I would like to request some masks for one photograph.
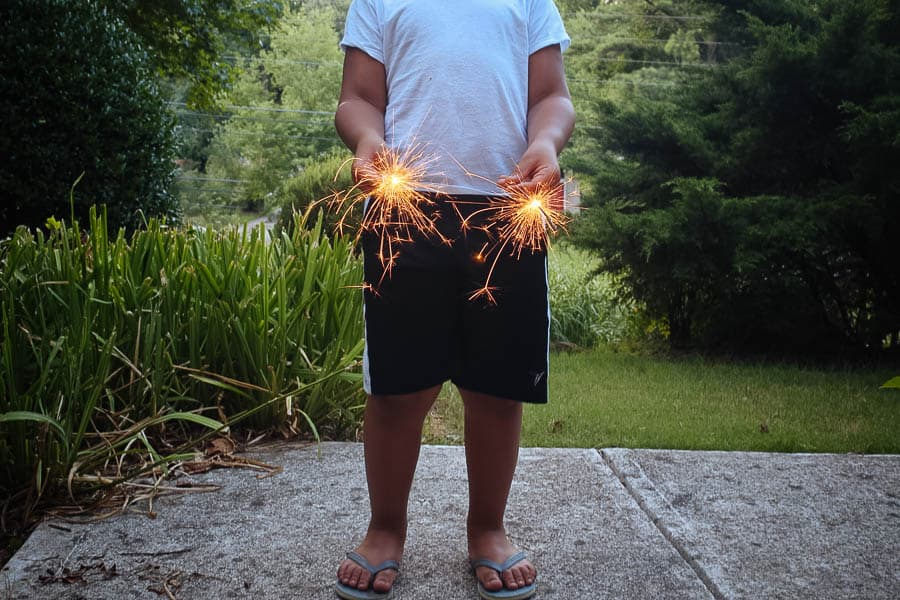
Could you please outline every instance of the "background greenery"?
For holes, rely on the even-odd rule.
[[[333,217],[314,211],[299,220],[293,213],[350,184],[345,152],[332,127],[343,56],[337,46],[349,0],[124,0],[17,0],[0,6],[0,150],[0,182],[7,196],[0,208],[0,273],[0,462],[4,489],[28,506],[69,480],[88,489],[115,475],[182,458],[192,439],[240,419],[247,428],[351,438],[359,419],[360,283],[359,263],[350,242],[332,236]],[[551,255],[552,338],[557,348],[592,350],[553,355],[553,403],[528,412],[524,444],[896,452],[897,399],[876,387],[898,372],[865,366],[896,359],[900,338],[898,131],[900,124],[897,30],[900,0],[557,0],[574,43],[563,59],[579,122],[561,163],[580,185],[584,210]],[[429,423],[429,440],[458,441],[460,406],[445,395]],[[261,230],[217,229],[216,224],[274,219],[281,210],[270,244]],[[93,203],[106,203],[101,217],[88,215]],[[792,358],[775,365],[747,357]]]
[[[879,388],[896,370],[856,366],[825,367],[795,363],[776,364],[708,358],[695,355],[675,356],[628,353],[602,346],[588,351],[551,353],[550,403],[525,408],[521,445],[525,446],[562,447],[615,447],[786,452],[900,453],[898,390]],[[462,403],[454,390],[446,386],[426,422],[424,438],[428,443],[459,444],[464,438]]]
[[[17,225],[41,227],[49,216],[70,217],[69,190],[80,177],[74,201],[74,214],[85,221],[90,204],[106,204],[113,224],[134,227],[142,222],[142,214],[175,217],[177,204],[171,192],[175,146],[174,119],[166,107],[147,54],[138,37],[123,21],[102,10],[98,1],[38,0],[12,0],[0,6],[0,50],[5,58],[0,63],[0,157],[0,188],[5,196],[0,204],[0,237],[11,233]]]
[[[673,346],[719,351],[809,355],[897,349],[900,329],[900,272],[896,267],[900,222],[897,132],[900,128],[899,3],[888,0],[868,0],[850,3],[836,0],[746,0],[723,2],[619,2],[644,13],[647,20],[614,28],[630,37],[646,36],[649,23],[660,23],[653,33],[656,45],[602,48],[598,60],[621,56],[616,73],[604,66],[597,74],[609,84],[588,102],[601,126],[591,132],[591,144],[568,156],[591,184],[583,202],[590,208],[575,230],[578,243],[598,252],[604,269],[617,275],[630,297],[641,303],[649,318],[666,321]]]
[[[94,482],[97,476],[118,472],[127,456],[150,456],[151,462],[184,458],[171,448],[193,434],[188,428],[174,427],[171,421],[214,428],[241,418],[243,427],[261,430],[281,429],[287,433],[340,437],[355,428],[363,398],[357,365],[362,349],[361,293],[357,290],[363,274],[350,240],[329,240],[320,222],[266,241],[262,228],[218,232],[168,228],[155,221],[132,236],[108,236],[106,217],[92,216],[89,231],[60,224],[47,235],[20,227],[12,238],[0,244],[0,330],[2,337],[0,372],[0,493],[15,494],[24,484],[32,502],[46,490]]]

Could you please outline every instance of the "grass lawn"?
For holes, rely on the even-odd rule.
[[[700,358],[663,358],[623,354],[603,348],[576,353],[554,353],[551,357],[550,402],[546,405],[525,407],[522,445],[550,447],[611,447],[822,452],[900,453],[900,390],[883,390],[878,387],[897,373],[887,370],[832,370],[783,365],[724,362]],[[462,443],[462,407],[456,392],[446,387],[426,424],[425,440],[430,443]]]

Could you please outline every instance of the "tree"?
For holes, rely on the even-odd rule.
[[[205,109],[213,108],[223,93],[229,90],[240,69],[233,59],[224,57],[226,51],[236,54],[259,51],[265,44],[264,33],[277,22],[282,10],[282,3],[275,0],[103,0],[103,5],[109,13],[118,17],[137,35],[149,54],[153,65],[159,75],[189,81],[186,96],[189,105]]]
[[[630,293],[645,304],[652,315],[669,321],[673,344],[737,350],[816,352],[845,348],[874,349],[897,342],[900,331],[900,275],[895,264],[900,236],[900,177],[894,167],[900,158],[895,136],[900,124],[900,45],[894,35],[900,19],[897,0],[864,0],[855,4],[832,0],[736,0],[695,4],[712,16],[696,34],[701,60],[697,66],[651,65],[615,77],[629,93],[601,96],[594,106],[602,125],[592,136],[599,152],[579,166],[591,171],[593,197],[584,199],[592,208],[577,230],[580,242],[599,251],[608,269],[621,275]],[[685,64],[685,45],[670,35],[666,47],[671,62]],[[658,88],[640,89],[636,83],[650,77]],[[718,49],[704,60],[703,47]]]
[[[19,224],[38,228],[50,216],[69,217],[69,192],[75,180],[82,177],[74,193],[74,213],[85,222],[89,205],[103,203],[109,207],[109,221],[114,227],[139,225],[143,214],[175,216],[177,202],[168,192],[173,170],[174,124],[157,87],[147,53],[123,21],[105,12],[97,0],[11,0],[0,7],[0,50],[5,58],[0,65],[0,156],[0,184],[6,199],[0,206],[0,235],[11,231]]]
[[[259,56],[246,59],[242,73],[228,97],[226,111],[214,119],[218,121],[210,142],[206,164],[194,176],[239,182],[232,191],[220,191],[220,201],[239,200],[244,207],[256,209],[271,204],[287,181],[301,173],[310,163],[342,146],[334,130],[333,113],[339,91],[342,59],[336,27],[344,16],[332,7],[299,8],[289,12],[273,30],[268,50]],[[182,118],[184,133],[208,128],[209,115],[185,114]],[[209,187],[222,190],[222,184]]]

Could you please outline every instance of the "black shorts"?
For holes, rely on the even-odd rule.
[[[489,234],[477,227],[482,224],[477,217],[468,222],[472,226],[462,233],[460,215],[448,204],[452,201],[466,218],[490,201],[482,195],[435,199],[436,221],[443,237],[414,235],[412,240],[394,244],[396,260],[387,274],[378,255],[381,244],[376,232],[365,232],[362,237],[365,270],[364,309],[365,327],[364,384],[368,394],[381,395],[409,394],[429,388],[450,380],[460,388],[527,403],[547,403],[549,332],[549,312],[546,252],[525,250],[517,257],[505,249],[494,266],[494,255],[482,253],[494,243]],[[484,295],[473,299],[469,298],[484,286],[493,264],[490,280],[493,302]]]

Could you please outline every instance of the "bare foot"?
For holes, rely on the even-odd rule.
[[[523,559],[498,575],[496,571],[488,567],[477,567],[476,576],[486,590],[494,592],[503,589],[515,590],[533,584],[537,576],[537,571],[530,561]],[[509,541],[504,531],[501,529],[476,532],[470,531],[468,536],[469,540],[469,554],[470,560],[479,559],[487,559],[500,564],[517,552]]]
[[[361,544],[357,547],[356,552],[364,557],[372,566],[376,566],[387,560],[399,561],[402,555],[405,539],[405,535],[392,531],[384,530],[375,530],[370,528]],[[337,576],[339,582],[346,586],[362,590],[366,590],[370,588],[379,593],[389,592],[399,572],[393,569],[385,569],[376,574],[373,582],[370,582],[371,573],[350,559],[345,559],[339,567]]]

